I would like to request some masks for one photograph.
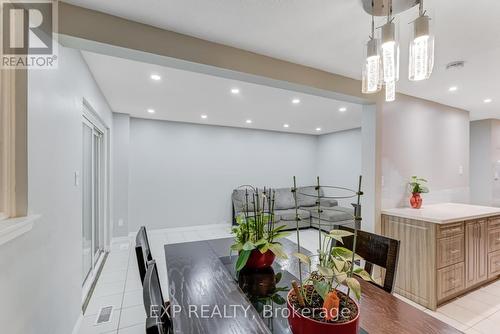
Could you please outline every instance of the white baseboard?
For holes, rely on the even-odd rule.
[[[83,315],[80,311],[80,314],[73,328],[72,333],[73,334],[79,334],[80,329],[83,319]]]

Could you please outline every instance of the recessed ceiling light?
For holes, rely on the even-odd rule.
[[[318,126],[315,130],[319,132],[319,131],[323,130],[319,127]]]
[[[150,78],[155,81],[157,81],[161,80],[161,76],[157,74],[151,74]]]
[[[285,128],[289,128],[289,124],[283,124],[284,129]]]
[[[231,91],[232,94],[239,94],[240,90],[237,88],[232,88]]]
[[[348,109],[345,107],[340,107],[339,110],[340,112],[344,112]]]
[[[292,101],[293,104],[298,104],[302,101],[300,99],[296,98],[295,97]]]
[[[202,114],[201,117],[203,119],[207,119],[208,116],[206,114]]]
[[[451,92],[457,91],[458,87],[456,86],[452,86],[447,89]]]
[[[150,108],[151,109],[147,109],[147,112],[151,114],[155,113],[155,110]]]
[[[247,124],[251,124],[252,122],[252,120],[251,119],[247,119],[246,122]]]
[[[492,99],[491,98],[487,98],[482,101],[485,103],[491,103],[492,101]]]

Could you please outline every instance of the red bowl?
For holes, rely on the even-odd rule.
[[[268,267],[270,267],[273,263],[275,259],[275,254],[271,251],[269,250],[264,253],[262,253],[257,249],[253,249],[255,250],[252,250],[251,254],[245,266],[246,267],[252,269],[262,269]]]
[[[288,314],[288,321],[293,334],[313,334],[317,333],[326,334],[359,334],[359,304],[353,300],[358,309],[358,313],[354,319],[348,322],[342,323],[335,323],[321,322],[304,316],[294,308],[290,301],[290,295],[295,293],[293,289],[289,291],[287,298]]]

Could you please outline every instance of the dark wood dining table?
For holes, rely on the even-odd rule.
[[[260,316],[250,301],[240,288],[231,273],[221,259],[230,255],[229,248],[232,243],[232,238],[209,240],[164,245],[167,270],[170,304],[172,305],[174,333],[192,334],[205,333],[215,334],[270,333],[283,333],[289,331],[272,331]],[[365,334],[389,334],[449,334],[462,332],[410,305],[370,283],[360,280],[362,288],[360,324]],[[299,268],[297,260],[291,258],[286,260],[277,259],[275,264],[298,278]],[[285,238],[282,243],[287,253],[297,252],[297,244]],[[214,313],[214,305],[217,305],[218,312]],[[304,253],[311,253],[304,249],[300,250]]]

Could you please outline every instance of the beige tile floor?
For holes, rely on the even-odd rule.
[[[145,313],[142,298],[142,293],[133,246],[133,240],[121,239],[114,242],[104,268],[85,314],[80,330],[80,334],[114,333],[119,334],[144,334]],[[396,297],[466,333],[473,334],[500,334],[500,281],[495,281],[487,286],[454,300],[433,312],[398,295]],[[178,229],[148,231],[148,235],[154,257],[158,263],[164,263],[163,245],[169,244],[200,240],[230,237],[230,228],[225,225],[212,225]],[[312,252],[316,248],[317,240],[317,231],[313,229],[301,231],[301,244]],[[114,305],[111,322],[103,325],[95,325],[96,317],[100,307]],[[166,280],[166,266],[159,265],[158,269],[162,285]],[[295,234],[288,238],[295,242]],[[163,292],[168,291],[168,287],[163,285]]]

